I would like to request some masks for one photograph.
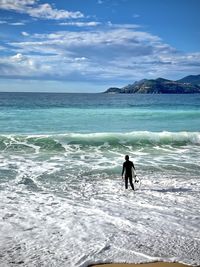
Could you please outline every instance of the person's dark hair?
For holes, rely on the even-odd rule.
[[[127,154],[125,157],[125,160],[129,160],[129,156]]]

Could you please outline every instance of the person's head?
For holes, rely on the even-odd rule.
[[[126,162],[127,161],[129,160],[129,156],[127,154],[125,157]]]

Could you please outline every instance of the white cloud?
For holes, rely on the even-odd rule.
[[[40,18],[51,19],[60,20],[58,19],[80,18],[84,17],[82,13],[78,11],[74,12],[69,12],[71,11],[53,9],[50,4],[46,3],[47,4],[41,4],[34,8],[29,8],[27,11],[28,14],[33,17]]]
[[[13,56],[11,56],[11,60],[14,62],[22,62],[26,61],[27,58],[20,53],[17,54]]]
[[[3,9],[9,10],[20,11],[22,12],[23,11],[30,6],[35,4],[38,1],[36,0],[1,0],[0,4],[0,8]]]
[[[8,23],[9,25],[16,26],[21,26],[26,24],[23,22],[14,22],[12,23]]]
[[[50,4],[46,3],[42,4],[39,5],[37,0],[1,0],[0,5],[0,9],[10,10],[22,13],[28,14],[33,17],[37,18],[46,19],[51,19],[60,20],[58,19],[81,18],[85,16],[80,12],[78,11],[75,12],[71,12],[66,10],[60,10],[53,8]]]
[[[121,46],[125,47],[129,50],[132,48],[142,51],[142,48],[151,47],[151,46],[155,47],[160,50],[167,49],[171,48],[167,45],[162,43],[160,38],[149,33],[140,31],[137,31],[133,29],[114,28],[114,29],[90,31],[78,31],[80,32],[72,31],[61,31],[48,34],[36,34],[33,36],[35,39],[31,45],[34,49],[34,42],[37,46],[38,44],[46,46],[60,48],[62,49],[68,47],[73,49],[74,45],[76,47],[84,47],[88,46],[98,49],[102,48],[107,50],[109,46],[112,49],[121,45]],[[27,43],[13,43],[13,45],[20,46],[26,46]]]
[[[59,25],[66,26],[74,26],[81,27],[85,27],[89,26],[90,27],[94,27],[102,24],[99,22],[92,21],[90,22],[65,22],[59,23]]]
[[[74,59],[76,61],[84,61],[88,59],[84,57],[79,57]]]
[[[29,36],[29,33],[28,33],[24,31],[20,33],[24,36]]]
[[[32,72],[35,68],[35,63],[33,59],[29,56],[29,57],[24,55],[20,53],[18,53],[15,55],[10,57],[9,60],[10,58],[10,63],[14,63],[17,65],[14,65],[20,67],[20,65],[23,67],[28,68],[27,71],[31,70]]]
[[[107,23],[107,27],[108,26],[111,28],[116,28],[120,29],[118,28],[127,29],[136,29],[141,28],[141,26],[136,24],[119,24],[113,23],[110,21],[108,21]]]
[[[0,24],[7,24],[13,26],[21,26],[26,24],[23,22],[12,22],[4,21],[0,21]]]
[[[36,56],[30,56],[24,55],[20,53],[18,53],[12,56],[5,56],[0,58],[0,63],[1,77],[8,78],[32,78],[34,79],[35,77],[43,79],[44,75],[49,75],[52,71],[52,67],[48,64],[48,60],[45,61],[45,60],[40,57]]]

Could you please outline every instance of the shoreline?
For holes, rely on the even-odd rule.
[[[138,264],[124,263],[101,263],[87,266],[90,267],[188,267],[192,265],[186,265],[181,263],[165,262],[152,262],[150,263],[142,263]]]

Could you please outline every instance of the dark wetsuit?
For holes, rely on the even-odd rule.
[[[128,179],[129,181],[129,182],[131,186],[131,187],[134,191],[134,186],[132,180],[132,168],[135,169],[134,165],[132,161],[127,160],[127,162],[126,160],[123,164],[122,175],[123,176],[125,170],[125,187],[127,190],[128,186]]]

